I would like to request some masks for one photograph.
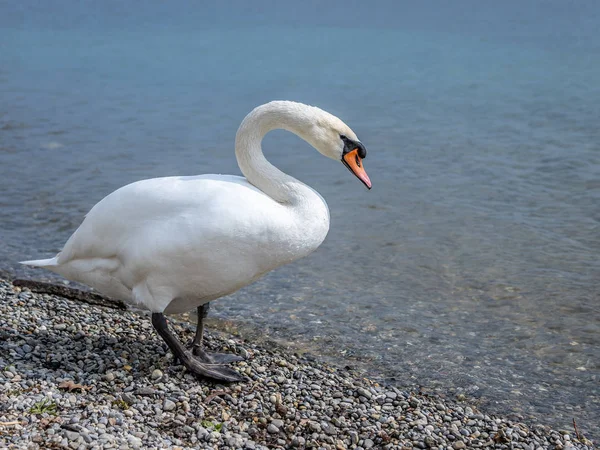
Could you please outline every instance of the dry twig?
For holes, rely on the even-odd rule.
[[[10,422],[0,422],[0,426],[8,426],[17,425],[21,423],[20,421],[12,421]]]
[[[573,425],[576,436],[579,441],[581,441],[581,437],[578,430],[575,419],[573,417]]]
[[[55,295],[70,299],[75,300],[94,305],[107,307],[115,309],[127,310],[127,306],[123,302],[105,297],[97,293],[87,292],[82,290],[56,284],[32,280],[22,279],[16,279],[11,282],[14,286],[27,288],[33,292],[38,293]]]

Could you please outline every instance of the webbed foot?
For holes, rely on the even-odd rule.
[[[207,362],[194,355],[193,351],[187,350],[181,359],[185,367],[193,373],[198,376],[224,382],[235,382],[244,381],[246,378],[233,369],[220,363],[215,363]]]

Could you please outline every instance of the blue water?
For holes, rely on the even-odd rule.
[[[325,244],[309,258],[282,269],[214,306],[217,316],[250,324],[283,339],[302,341],[344,364],[349,360],[401,385],[418,385],[450,395],[467,393],[489,411],[521,414],[569,430],[572,417],[592,437],[600,420],[600,242],[600,3],[591,1],[467,2],[379,2],[370,6],[364,2],[283,4],[266,1],[220,3],[220,7],[178,1],[133,3],[64,1],[0,3],[0,268],[22,274],[15,261],[55,254],[94,203],[118,187],[137,179],[177,174],[238,173],[232,144],[239,121],[255,106],[276,98],[315,104],[343,118],[370,150],[365,165],[375,188],[369,193],[337,162],[325,160],[295,137],[278,131],[266,137],[265,153],[277,166],[314,187],[328,200],[333,225]],[[31,271],[24,275],[40,277],[45,274]]]

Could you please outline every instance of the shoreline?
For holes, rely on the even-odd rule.
[[[563,335],[550,324],[545,329],[540,322],[528,329],[526,322],[530,315],[523,311],[514,314],[506,309],[512,306],[513,300],[495,300],[493,305],[478,305],[478,312],[470,309],[473,303],[469,300],[452,306],[423,303],[412,309],[401,319],[391,321],[383,310],[369,311],[369,305],[351,295],[347,300],[349,308],[337,302],[335,284],[331,293],[323,291],[316,305],[313,297],[300,300],[294,293],[295,275],[283,271],[212,305],[208,320],[209,330],[220,330],[268,347],[273,340],[289,352],[315,356],[335,366],[350,367],[371,379],[384,384],[461,401],[467,400],[488,413],[523,422],[541,422],[556,429],[573,431],[573,418],[581,429],[587,430],[587,437],[598,442],[599,397],[594,382],[598,377],[594,365],[593,337],[580,339]],[[41,280],[90,292],[88,287],[39,270],[11,270],[6,278],[15,280],[19,278]],[[498,318],[477,315],[495,305],[500,307]],[[365,306],[359,315],[351,312],[351,304]],[[194,323],[196,314],[192,313],[178,318]],[[433,317],[442,313],[438,329]],[[453,315],[452,311],[462,311],[451,320],[445,313]],[[502,339],[499,333],[503,327],[508,332]],[[568,359],[559,358],[563,351],[568,351]],[[539,345],[545,334],[549,337],[545,344]],[[556,352],[544,353],[549,347],[556,348]]]
[[[155,333],[148,319],[135,312],[121,311],[74,301],[50,294],[36,294],[0,278],[0,448],[177,448],[364,448],[517,448],[595,448],[584,436],[586,430],[563,430],[557,431],[545,426],[518,422],[481,412],[471,404],[382,385],[355,372],[295,354],[277,345],[254,344],[223,332],[207,332],[208,347],[239,353],[247,359],[233,366],[251,379],[246,383],[223,385],[194,378],[179,365],[174,365],[171,355]],[[184,322],[170,323],[185,342],[193,336],[193,330]]]

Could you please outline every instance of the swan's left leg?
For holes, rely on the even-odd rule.
[[[209,302],[202,305],[197,308],[197,326],[195,336],[192,342],[191,346],[193,354],[197,356],[202,361],[208,363],[226,364],[233,362],[242,361],[244,358],[240,356],[233,354],[218,353],[208,352],[203,349],[204,319],[207,317],[210,306]]]
[[[152,323],[157,332],[167,344],[173,353],[185,366],[189,370],[195,374],[204,377],[227,382],[243,381],[245,379],[241,375],[234,370],[224,365],[206,362],[194,355],[192,351],[186,349],[169,329],[165,316],[161,313],[152,313]]]
[[[195,336],[192,342],[191,346],[194,350],[197,347],[202,347],[203,343],[204,327],[204,320],[207,316],[210,308],[210,301],[204,304],[197,307],[197,326]]]

